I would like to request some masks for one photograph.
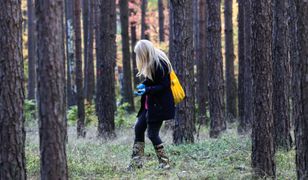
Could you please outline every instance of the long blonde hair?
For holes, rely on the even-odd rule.
[[[153,75],[155,75],[155,62],[158,67],[163,69],[161,62],[162,61],[166,63],[168,67],[168,72],[169,74],[172,70],[172,66],[170,61],[165,53],[161,50],[154,47],[153,43],[147,40],[139,40],[135,46],[134,51],[136,54],[137,69],[138,69],[137,77],[143,76],[152,80],[153,80]]]

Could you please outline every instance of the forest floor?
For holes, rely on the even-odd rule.
[[[171,170],[161,170],[157,169],[158,163],[153,148],[147,138],[145,151],[146,159],[144,168],[131,172],[127,172],[126,168],[130,160],[133,138],[134,136],[132,128],[122,128],[117,131],[117,136],[114,140],[103,141],[96,138],[96,128],[92,127],[87,127],[87,137],[84,139],[76,139],[76,128],[71,126],[68,131],[69,135],[69,139],[67,147],[67,153],[69,173],[70,179],[82,179],[86,180],[91,179],[186,179],[237,179],[252,179],[250,163],[251,145],[250,136],[241,136],[237,135],[235,126],[230,128],[219,138],[211,140],[208,136],[208,128],[201,128],[200,135],[194,144],[178,145],[179,146],[172,145],[172,132],[162,128],[161,136],[166,145],[166,151],[170,157],[172,166]],[[27,128],[26,151],[28,179],[39,179],[39,141],[37,128]],[[295,153],[293,149],[291,152],[279,151],[276,155],[276,167],[277,179],[296,179],[294,157],[295,159]]]

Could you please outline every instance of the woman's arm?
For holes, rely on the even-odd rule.
[[[162,68],[158,67],[157,68],[155,72],[155,77],[154,77],[157,84],[152,86],[146,86],[146,90],[145,93],[152,94],[158,93],[159,92],[168,88],[170,88],[170,77],[168,71],[168,67],[162,61],[162,65],[163,69],[164,69],[163,71]]]

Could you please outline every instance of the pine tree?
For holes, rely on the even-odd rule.
[[[12,180],[10,179],[26,180],[25,148],[25,138],[24,121],[25,121],[23,108],[24,102],[24,86],[23,82],[24,78],[23,72],[22,41],[22,23],[21,0],[12,0],[10,1],[2,1],[0,4],[0,15],[1,19],[0,24],[1,29],[0,30],[1,37],[0,42],[0,75],[1,79],[0,84],[0,179],[5,179]]]
[[[225,54],[226,66],[225,70],[226,82],[226,112],[229,117],[230,122],[234,122],[235,118],[237,117],[236,100],[236,85],[234,71],[234,52],[233,33],[232,12],[232,8],[233,0],[224,0],[224,7],[225,33],[225,50],[226,48]]]
[[[98,117],[98,136],[102,138],[107,138],[114,137],[115,133],[114,114],[115,116],[115,76],[116,54],[116,44],[115,40],[116,36],[116,8],[114,0],[99,0],[97,17],[98,27],[96,36],[97,40],[97,66],[97,75],[96,98],[96,109]]]
[[[190,1],[172,0],[170,2],[170,11],[172,20],[170,26],[172,26],[170,34],[172,38],[170,43],[171,47],[172,54],[170,54],[170,59],[173,60],[174,67],[181,82],[181,83],[185,90],[187,98],[179,105],[176,111],[175,119],[175,123],[173,135],[173,141],[175,144],[188,143],[194,143],[194,138],[193,133],[195,132],[194,97],[194,89],[193,52],[193,27],[192,22],[193,18],[192,9],[192,4]]]
[[[81,14],[81,0],[74,0],[74,20],[75,24],[74,28],[75,36],[75,46],[76,66],[76,73],[75,78],[76,76],[77,96],[77,106],[78,110],[77,115],[78,113],[77,128],[77,136],[80,137],[85,137],[86,134],[85,129],[85,113],[84,100],[83,87],[82,58],[81,37],[81,20],[80,22]]]
[[[226,129],[226,124],[224,114],[224,92],[223,67],[221,45],[221,18],[220,14],[221,10],[220,11],[221,0],[214,1],[210,0],[207,0],[208,12],[208,26],[207,24],[208,41],[207,45],[208,47],[208,62],[209,72],[208,70],[209,83],[208,87],[209,91],[209,102],[210,120],[211,118],[210,127],[210,137],[214,138],[218,137],[220,133]]]
[[[134,103],[132,85],[131,64],[130,54],[129,41],[128,20],[128,1],[126,0],[121,0],[119,1],[120,7],[120,19],[121,23],[122,51],[123,79],[123,100],[124,104],[125,102],[129,104],[128,110],[129,112],[133,112],[135,108],[134,107]]]
[[[291,150],[291,146],[290,123],[290,115],[289,97],[290,77],[289,54],[289,47],[288,24],[288,0],[274,0],[274,13],[273,36],[273,99],[273,114],[275,130],[275,147],[281,147],[287,150]]]
[[[297,179],[308,179],[308,141],[307,143],[308,137],[308,87],[308,65],[307,61],[308,57],[308,43],[307,39],[308,35],[308,24],[307,20],[308,14],[308,5],[306,1],[300,0],[296,0],[297,20],[298,36],[297,34],[298,39],[299,59],[299,65],[300,69],[298,69],[300,74],[296,73],[295,77],[300,78],[296,82],[300,83],[300,92],[299,96],[294,100],[300,100],[294,103],[299,103],[300,112],[299,116],[295,121],[295,130],[296,152],[296,161]]]
[[[35,40],[35,23],[34,8],[34,4],[33,0],[27,0],[28,20],[28,99],[35,99],[36,83],[36,58],[35,51],[36,53]]]
[[[252,160],[252,167],[256,176],[261,177],[275,177],[275,163],[274,159],[275,151],[273,136],[274,130],[272,99],[273,88],[272,83],[272,48],[272,0],[261,0],[257,1],[252,1],[252,63],[253,85],[254,107],[254,119],[252,127],[252,152],[251,156]]]
[[[40,177],[42,179],[68,179],[65,139],[66,139],[66,126],[65,85],[65,74],[64,59],[62,51],[63,45],[63,0],[36,0],[37,31],[38,35],[37,42],[38,47],[37,51],[38,63],[38,70],[37,74],[38,80],[38,98],[40,149],[41,164]]]

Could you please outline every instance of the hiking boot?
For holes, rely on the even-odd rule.
[[[135,142],[133,146],[132,158],[130,163],[127,169],[130,171],[135,169],[138,168],[142,168],[143,164],[143,160],[144,152],[145,143],[143,142]]]
[[[159,167],[157,168],[164,169],[169,169],[170,167],[169,159],[166,154],[164,150],[164,148],[163,144],[159,144],[161,145],[154,146],[156,154],[158,158],[159,163]]]

